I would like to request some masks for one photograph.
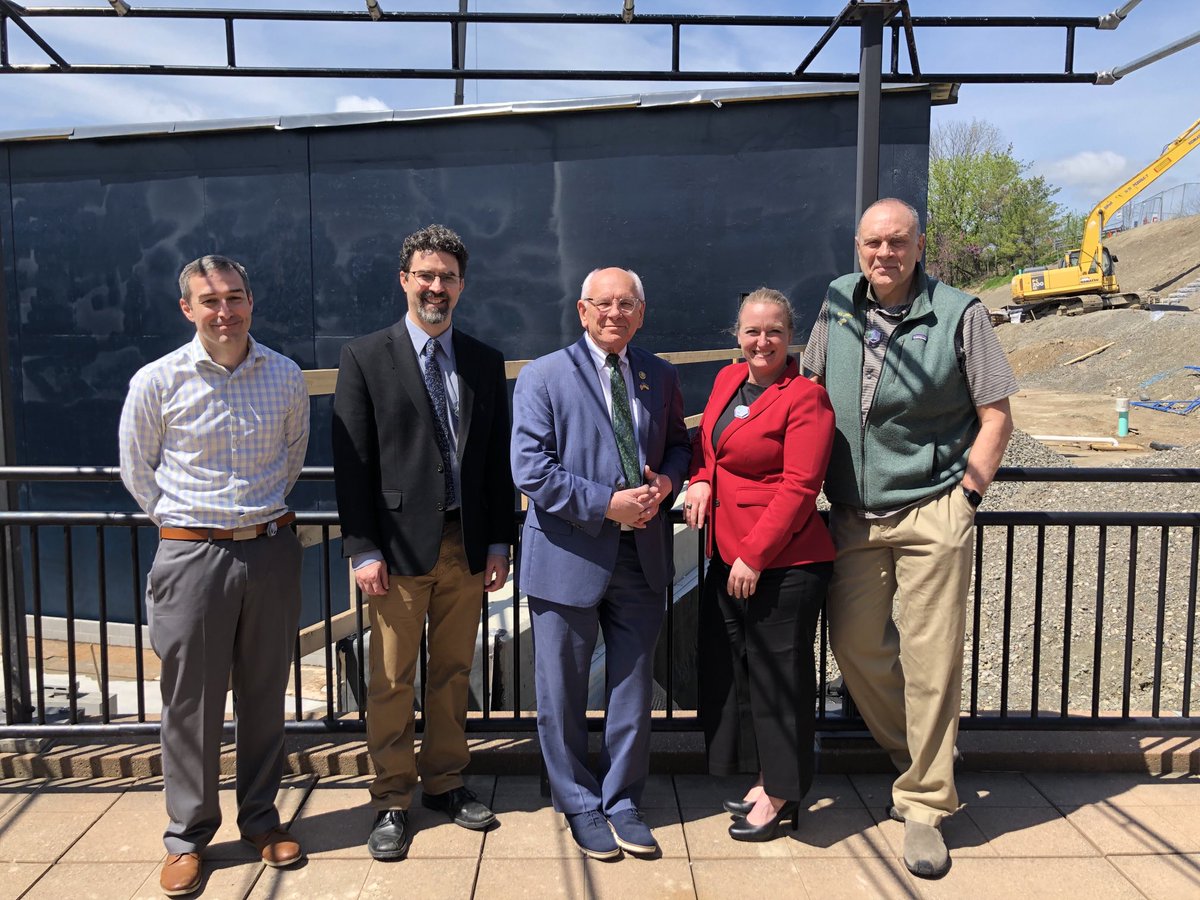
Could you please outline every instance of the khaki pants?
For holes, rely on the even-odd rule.
[[[838,551],[828,599],[830,642],[848,689],[877,742],[889,753],[900,774],[893,787],[893,802],[901,816],[934,826],[959,806],[953,775],[953,754],[960,712],[966,599],[970,580],[974,511],[957,486],[902,513],[882,519],[863,519],[852,509],[835,505],[830,516],[831,532]]]
[[[426,575],[407,577],[390,575],[388,594],[370,599],[369,609],[371,629],[367,722],[368,748],[377,774],[370,788],[374,809],[408,809],[419,776],[425,793],[442,793],[463,785],[461,773],[469,761],[465,730],[470,674],[482,612],[483,573],[471,574],[463,546],[459,522],[446,522],[436,567]],[[428,658],[424,689],[424,731],[419,764],[414,749],[414,681],[422,631],[427,617],[429,622],[427,646]]]

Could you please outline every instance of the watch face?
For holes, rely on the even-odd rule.
[[[982,501],[982,496],[976,491],[963,487],[962,489],[965,496],[969,503],[974,507],[978,507]]]

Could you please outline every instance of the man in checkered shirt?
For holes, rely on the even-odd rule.
[[[299,616],[301,550],[284,499],[301,473],[309,431],[309,401],[303,377],[296,363],[254,341],[249,334],[253,299],[245,267],[227,257],[208,255],[187,264],[180,275],[180,311],[197,329],[192,342],[142,368],[132,379],[119,430],[121,476],[128,490],[160,529],[160,544],[148,578],[146,599],[152,647],[161,659],[161,738],[168,825],[163,838],[168,853],[159,882],[168,897],[191,893],[201,885],[200,855],[221,823],[218,799],[219,759],[227,689],[231,678],[236,710],[238,828],[270,867],[290,865],[303,857],[299,844],[282,829],[274,800],[282,775],[284,698]]]

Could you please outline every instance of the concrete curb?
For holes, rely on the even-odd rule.
[[[961,771],[1135,772],[1157,775],[1200,775],[1200,731],[1165,734],[1083,731],[1061,732],[960,731]],[[6,741],[0,749],[0,778],[144,778],[161,775],[161,753],[157,740],[36,740]],[[334,777],[361,776],[373,773],[364,739],[358,737],[290,735],[287,741],[286,773]],[[525,732],[470,738],[472,773],[505,775],[541,773],[541,760],[536,734]],[[894,771],[887,756],[865,732],[818,735],[817,771],[828,774],[883,773]],[[656,733],[652,739],[651,770],[656,773],[701,774],[706,772],[703,738],[699,733]],[[236,762],[233,744],[224,745],[221,758],[222,776],[233,776]]]

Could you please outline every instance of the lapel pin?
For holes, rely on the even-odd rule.
[[[739,404],[739,405],[735,407],[734,414],[735,418],[743,419],[747,418],[749,414],[749,406]]]

